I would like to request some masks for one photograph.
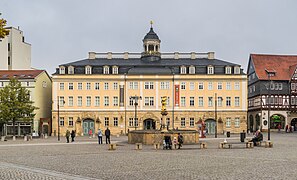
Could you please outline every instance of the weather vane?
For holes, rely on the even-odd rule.
[[[150,22],[151,26],[152,29],[153,22],[152,19]]]

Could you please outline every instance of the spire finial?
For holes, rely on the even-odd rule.
[[[152,29],[153,22],[152,19],[150,22],[151,26]]]

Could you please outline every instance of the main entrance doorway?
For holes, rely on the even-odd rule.
[[[207,119],[206,121],[205,119],[205,123],[207,130],[208,134],[215,134],[215,130],[216,124],[215,120],[211,119]]]
[[[85,136],[89,135],[89,131],[91,128],[93,135],[94,133],[94,129],[95,131],[94,126],[94,120],[90,119],[85,119],[83,122],[83,133]]]
[[[156,121],[155,121],[152,119],[146,119],[146,121],[145,119],[143,123],[144,125],[144,130],[155,130],[156,128]]]
[[[291,125],[292,126],[294,127],[294,129],[292,130],[297,131],[296,125],[297,123],[297,118],[294,118],[293,120],[292,118]]]

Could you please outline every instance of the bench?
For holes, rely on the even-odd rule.
[[[135,150],[142,150],[142,143],[136,143],[135,146]]]
[[[241,144],[245,145],[246,148],[253,148],[254,146],[253,147],[253,142],[220,142],[219,147],[221,149],[225,148],[225,146],[228,146],[229,150],[230,149],[233,147],[231,146],[235,144],[238,145],[243,145]]]
[[[198,144],[200,147],[200,149],[206,149],[207,147],[207,143],[205,142],[198,142]]]
[[[109,149],[107,150],[116,150],[116,144],[109,144]]]
[[[265,148],[272,148],[273,147],[273,143],[270,141],[258,141],[260,142],[256,142],[257,146],[260,146],[265,145]]]

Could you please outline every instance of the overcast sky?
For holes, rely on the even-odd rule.
[[[249,53],[282,54],[297,54],[297,0],[291,0],[184,0],[150,0],[146,1],[138,0],[13,0],[1,0],[0,7],[1,17],[8,21],[8,26],[19,27],[24,32],[25,40],[32,45],[32,67],[47,70],[50,75],[54,72],[58,65],[87,58],[89,51],[102,52],[142,52],[142,39],[149,30],[150,20],[154,21],[154,29],[161,40],[161,52],[205,52],[214,51],[216,58],[240,64],[246,69]]]

